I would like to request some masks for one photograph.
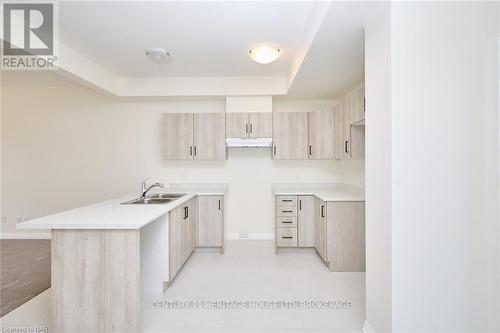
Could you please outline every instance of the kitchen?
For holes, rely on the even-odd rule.
[[[483,147],[490,153],[465,161],[462,153],[454,155],[455,142],[440,150],[444,163],[429,162],[435,136],[457,138],[450,126],[446,135],[423,120],[449,111],[436,105],[421,107],[410,123],[398,112],[429,100],[410,94],[410,82],[396,74],[425,58],[414,49],[415,59],[397,56],[411,45],[391,43],[399,31],[419,35],[406,24],[436,11],[436,30],[442,29],[442,7],[422,4],[421,12],[406,12],[405,5],[376,2],[271,1],[267,2],[60,2],[57,6],[58,61],[56,70],[2,71],[2,198],[2,245],[9,239],[16,246],[9,252],[14,277],[6,282],[17,286],[19,295],[3,293],[1,327],[47,326],[50,331],[234,332],[301,331],[406,331],[416,327],[432,332],[441,326],[431,319],[426,327],[416,325],[418,315],[410,303],[431,299],[430,290],[439,290],[460,298],[440,300],[454,314],[466,306],[453,284],[432,280],[465,269],[469,278],[486,286],[471,303],[496,308],[487,291],[495,296],[495,252],[497,229],[495,191],[485,183],[498,178],[495,145]],[[446,156],[460,162],[460,175],[471,183],[467,197],[490,199],[461,206],[463,191],[446,187],[434,178],[436,172],[451,185],[456,180]],[[495,142],[497,131],[468,120],[466,111],[455,116],[471,125],[470,142]],[[475,13],[460,7],[459,12],[473,17],[476,29],[489,34],[494,11],[479,3]],[[448,221],[434,203],[449,197],[457,233],[427,229]],[[440,256],[429,255],[453,249],[458,253],[462,264],[437,265]],[[48,274],[43,285],[22,299],[28,272],[34,281]],[[480,265],[460,252],[471,243],[489,264]],[[414,74],[414,79],[425,93],[433,96],[427,81]],[[473,212],[484,222],[471,227],[464,218]],[[428,191],[424,174],[435,182],[437,199]],[[474,318],[463,317],[463,327],[479,327]],[[468,95],[479,103],[484,93],[471,89]],[[466,77],[469,55],[458,67]],[[460,247],[454,234],[470,235]],[[445,18],[466,31],[456,16]],[[480,154],[462,141],[461,149]],[[491,113],[493,103],[477,109]],[[279,308],[264,308],[269,302],[279,304]],[[474,272],[488,272],[486,281]],[[495,318],[481,322],[494,327]],[[422,137],[420,129],[435,134]],[[441,52],[456,50],[451,44]],[[30,269],[43,261],[42,269]],[[464,232],[475,227],[482,232]],[[423,298],[410,297],[409,290]],[[397,313],[406,308],[406,318]],[[413,104],[402,102],[405,95]],[[309,304],[322,308],[302,308]],[[474,82],[485,79],[478,74]]]

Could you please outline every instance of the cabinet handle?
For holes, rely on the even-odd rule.
[[[250,134],[254,133],[253,132],[253,124],[250,124]]]
[[[294,222],[292,221],[282,221],[282,223],[286,224],[290,224]]]
[[[324,214],[324,207],[322,204],[321,209],[321,217],[325,217]]]
[[[246,132],[248,135],[248,124],[246,124]]]
[[[363,98],[363,111],[366,112],[366,98]]]
[[[184,218],[183,218],[184,220],[188,218],[188,206],[186,206],[182,209],[184,209]]]
[[[309,155],[312,155],[312,145],[309,145]]]
[[[282,236],[282,239],[291,239],[294,237],[290,236]]]
[[[220,212],[221,209],[221,200],[218,200],[218,208]]]
[[[194,154],[196,157],[197,153],[197,146],[194,146]]]
[[[194,147],[190,146],[190,151],[189,155],[192,156],[193,154],[193,148]]]
[[[273,152],[275,156],[276,154],[276,145],[273,146]]]
[[[282,210],[282,213],[293,213],[293,211],[291,210]]]
[[[345,153],[349,153],[348,148],[348,141],[345,141],[344,143]]]
[[[294,200],[290,199],[283,199],[282,202],[291,202]]]
[[[299,210],[301,210],[302,209],[301,200],[299,200]]]

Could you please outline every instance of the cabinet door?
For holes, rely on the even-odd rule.
[[[342,117],[342,121],[343,131],[342,129],[343,137],[343,159],[350,159],[351,155],[351,150],[350,123],[350,119],[349,104],[350,106],[349,96],[344,96],[341,101]]]
[[[365,119],[365,97],[364,93],[365,89],[363,85],[353,90],[349,97],[350,98],[349,102],[350,106],[349,105],[350,113],[350,125],[360,122]]]
[[[298,234],[297,238],[299,247],[314,247],[314,196],[298,196]]]
[[[226,158],[225,135],[225,113],[196,113],[194,116],[194,159],[201,160],[222,160]]]
[[[273,112],[273,140],[274,144],[273,149],[273,158],[278,159],[299,160],[308,159],[308,116],[307,112]]]
[[[317,239],[318,244],[317,248],[318,252],[323,260],[326,261],[327,258],[326,253],[326,231],[327,233],[326,226],[327,206],[326,202],[318,199],[318,205],[316,213],[318,216],[318,224],[317,229],[315,229],[315,240]],[[317,231],[318,235],[316,235]]]
[[[309,113],[309,159],[334,159],[334,114],[332,110],[328,111],[314,111]]]
[[[193,208],[193,200],[189,200],[189,201],[182,205],[185,210],[183,218],[184,222],[184,251],[183,260],[184,258],[182,265],[186,261],[191,254],[194,249],[194,237],[195,221]]]
[[[184,253],[184,221],[183,219],[184,215],[184,211],[182,207],[178,207],[173,210],[169,213],[169,280],[171,283],[182,265],[183,261]]]
[[[163,114],[162,123],[162,142],[163,158],[169,160],[184,160],[193,159],[193,113],[169,113]]]
[[[343,130],[344,132],[343,121],[343,113],[342,108],[340,103],[334,107],[334,153],[335,159],[339,160],[343,159],[344,153],[344,135]]]
[[[250,137],[257,138],[267,138],[272,137],[272,113],[268,112],[263,112],[259,113],[250,113],[249,118],[249,129]]]
[[[330,262],[330,269],[334,271],[352,272],[359,271],[365,271],[365,202],[327,202],[327,238],[326,242],[327,252],[327,261]]]
[[[224,197],[222,196],[198,196],[196,200],[196,216],[195,220],[196,230],[196,246],[223,246]]]
[[[248,137],[250,132],[249,119],[249,113],[226,113],[226,138],[239,138]]]

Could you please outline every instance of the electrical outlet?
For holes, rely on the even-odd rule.
[[[240,239],[247,239],[248,237],[248,232],[246,231],[240,231],[239,236]]]
[[[29,220],[30,218],[26,216],[18,216],[17,219],[17,223],[21,223]]]
[[[7,222],[7,217],[6,216],[2,216],[1,221],[2,224],[6,224]]]

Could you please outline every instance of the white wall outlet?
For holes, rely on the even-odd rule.
[[[30,218],[26,216],[18,216],[17,219],[17,223],[21,223],[29,220]]]
[[[246,231],[240,231],[239,236],[240,239],[247,239],[248,237],[248,232]]]

